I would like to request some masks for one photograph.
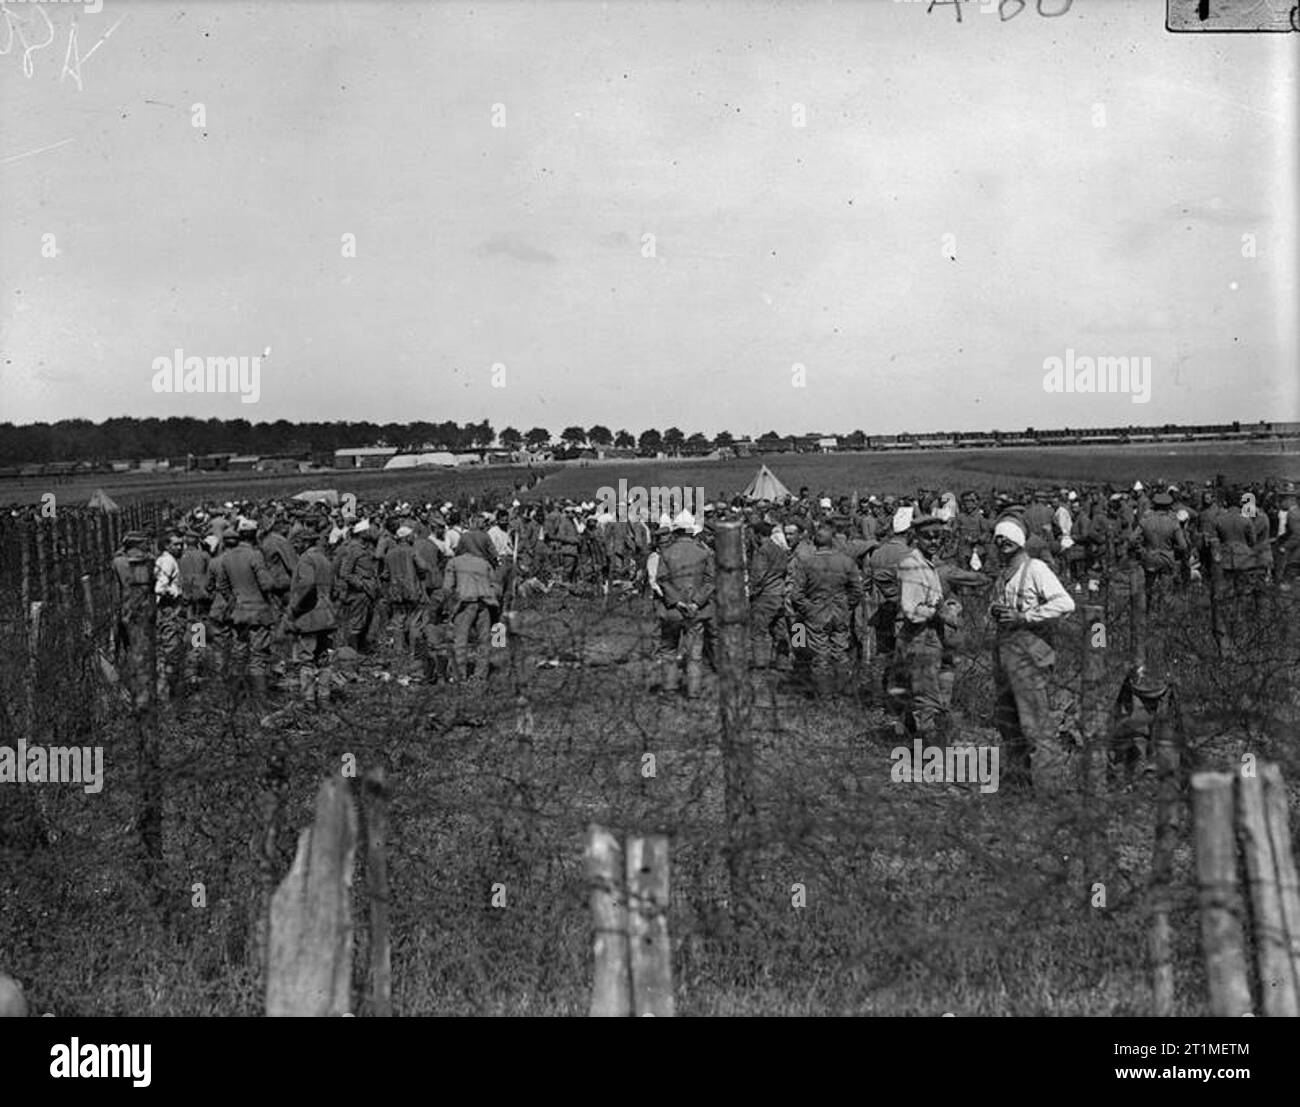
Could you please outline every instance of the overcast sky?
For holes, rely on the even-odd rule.
[[[732,432],[967,429],[1298,418],[1296,35],[1170,35],[1161,0],[1079,0],[1055,20],[1026,9],[1007,23],[969,3],[963,13],[883,0],[842,3],[262,3],[105,0],[95,15],[70,4],[6,4],[0,17],[0,147],[0,421],[181,415],[253,419],[490,420],[495,427],[591,425]],[[262,365],[260,397],[155,394],[152,361],[177,349],[202,357],[273,353]],[[1151,397],[1045,393],[1044,359],[1076,355],[1150,357]],[[74,17],[82,87],[62,70]],[[205,106],[206,127],[192,127],[193,104]]]

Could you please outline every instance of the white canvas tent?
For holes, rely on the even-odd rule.
[[[792,495],[786,487],[764,463],[743,492],[745,498],[753,500],[763,500],[776,501]]]
[[[434,467],[455,467],[458,463],[456,457],[448,451],[398,454],[389,459],[384,468],[388,470]]]
[[[87,503],[87,507],[94,509],[98,509],[107,512],[118,512],[119,508],[116,502],[104,492],[102,488],[96,490]]]
[[[293,499],[313,504],[323,502],[332,508],[339,506],[340,498],[337,490],[306,490],[295,495]]]

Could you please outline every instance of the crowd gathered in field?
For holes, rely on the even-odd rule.
[[[751,669],[775,671],[785,687],[822,698],[865,689],[897,705],[910,733],[949,741],[954,632],[977,600],[995,628],[996,721],[1015,770],[1029,778],[1032,752],[1048,746],[1055,730],[1046,690],[1055,658],[1052,627],[1090,597],[1116,586],[1142,588],[1147,608],[1157,608],[1179,589],[1211,593],[1211,631],[1221,651],[1234,649],[1225,613],[1287,593],[1300,558],[1300,514],[1293,485],[1147,485],[1139,480],[1128,487],[1024,488],[990,494],[920,489],[913,495],[833,496],[804,489],[776,500],[735,499],[667,509],[656,517],[610,504],[545,497],[505,501],[339,503],[337,497],[199,505],[167,514],[161,533],[128,532],[114,558],[116,663],[140,671],[141,616],[155,628],[157,695],[168,697],[219,672],[265,697],[272,686],[293,691],[294,710],[311,710],[328,697],[334,669],[375,653],[427,682],[487,683],[504,664],[502,612],[552,591],[649,603],[659,625],[653,691],[700,696],[716,642],[716,539],[723,524],[739,524],[747,595]]]

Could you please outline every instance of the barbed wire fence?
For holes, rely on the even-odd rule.
[[[1104,582],[1059,634],[1052,690],[1077,786],[1048,799],[894,781],[890,751],[909,744],[870,695],[822,701],[790,697],[769,674],[750,672],[735,558],[720,541],[722,603],[713,655],[717,676],[697,702],[647,693],[657,636],[646,597],[557,588],[519,601],[487,686],[430,684],[386,650],[347,673],[340,697],[303,724],[264,726],[265,707],[212,679],[194,693],[141,708],[103,669],[112,611],[108,561],[126,530],[161,525],[168,507],[140,503],[117,514],[64,509],[2,522],[0,708],[6,739],[104,748],[104,789],[0,787],[0,967],[26,981],[36,1009],[73,1014],[261,1014],[270,898],[292,859],[298,828],[309,825],[321,777],[383,771],[387,798],[383,880],[374,854],[358,850],[352,995],[365,996],[374,947],[391,945],[391,1009],[397,1013],[585,1013],[591,1004],[592,930],[583,847],[591,824],[669,841],[672,877],[667,906],[677,1013],[1080,1014],[1202,1013],[1206,1005],[1186,783],[1198,768],[1238,768],[1244,755],[1277,763],[1293,791],[1300,772],[1294,745],[1300,653],[1293,600],[1270,591],[1233,606],[1233,650],[1219,656],[1204,591],[1173,592],[1145,623],[1146,654],[1172,686],[1137,774],[1106,770],[1117,699],[1144,623],[1124,582]],[[966,605],[952,698],[963,738],[992,746],[992,630],[979,604]],[[364,1001],[357,1013],[383,1013],[383,1002]],[[1108,645],[1091,646],[1099,617]],[[373,808],[360,805],[363,838]]]

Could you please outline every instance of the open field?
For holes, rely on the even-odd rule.
[[[335,488],[363,499],[403,498],[419,503],[464,495],[510,496],[532,471],[548,474],[532,491],[518,494],[524,501],[545,495],[591,500],[601,486],[627,479],[628,485],[702,485],[708,498],[729,497],[743,490],[761,463],[766,463],[796,494],[801,485],[835,494],[853,491],[884,493],[914,492],[917,486],[981,490],[1034,483],[1105,482],[1128,485],[1135,479],[1203,481],[1223,474],[1229,483],[1300,478],[1300,442],[1222,447],[1209,444],[1085,448],[1016,448],[977,450],[921,450],[851,454],[782,454],[722,461],[630,459],[604,462],[573,462],[537,467],[492,466],[420,471],[325,471],[307,474],[214,473],[164,474],[135,473],[94,475],[55,485],[40,479],[11,480],[0,485],[0,502],[35,502],[48,490],[71,502],[83,502],[99,487],[121,503],[161,499],[188,505],[204,498],[220,502],[233,497],[261,500],[288,496],[310,488]]]
[[[918,486],[943,490],[972,488],[987,493],[991,488],[1069,482],[1130,484],[1139,477],[1146,482],[1165,480],[1204,481],[1223,474],[1229,483],[1282,478],[1300,479],[1300,442],[1255,446],[1235,446],[1229,449],[1209,444],[1082,448],[1018,448],[975,450],[917,450],[854,454],[791,454],[712,462],[635,460],[568,464],[537,488],[553,495],[594,500],[598,488],[626,478],[628,485],[703,485],[707,499],[729,497],[743,490],[762,461],[794,492],[806,484],[812,492],[847,493],[856,488],[864,493],[914,493]]]

